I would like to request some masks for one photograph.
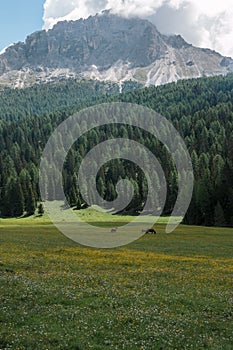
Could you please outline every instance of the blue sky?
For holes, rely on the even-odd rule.
[[[27,35],[33,32],[42,28],[43,24],[43,8],[44,0],[2,0],[0,8],[0,51],[7,46],[12,43],[19,41],[24,41]]]

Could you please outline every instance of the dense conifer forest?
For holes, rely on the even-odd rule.
[[[49,137],[57,126],[71,114],[85,107],[105,102],[121,101],[139,104],[152,108],[170,120],[183,138],[190,153],[194,169],[195,183],[192,201],[184,221],[189,224],[227,226],[233,226],[233,74],[223,77],[205,78],[181,81],[163,86],[139,89],[138,85],[131,82],[124,84],[121,94],[117,85],[97,82],[79,82],[72,80],[55,84],[39,85],[21,90],[1,89],[0,96],[0,217],[17,217],[34,213],[40,200],[38,184],[38,168],[42,151]],[[176,199],[177,189],[177,172],[170,156],[164,146],[148,134],[125,126],[119,128],[113,127],[94,129],[77,141],[68,154],[63,171],[64,187],[68,201],[73,206],[79,208],[85,204],[80,195],[77,183],[77,173],[82,158],[92,147],[107,138],[118,137],[135,138],[155,153],[163,168],[168,185],[168,195],[163,215],[170,215]],[[130,178],[134,186],[134,198],[126,209],[129,213],[136,213],[142,209],[147,191],[147,183],[142,171],[132,163],[126,161],[114,160],[103,166],[97,177],[97,187],[101,195],[109,201],[116,197],[115,185],[120,178]],[[54,190],[55,184],[50,184],[50,191]]]

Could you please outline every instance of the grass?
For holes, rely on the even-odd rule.
[[[135,217],[128,215],[113,215],[105,212],[101,212],[92,207],[86,209],[80,210],[74,210],[74,212],[78,217],[87,222],[96,224],[102,226],[102,224],[106,225],[106,223],[111,223],[113,227],[115,224],[124,224],[132,221]],[[8,218],[6,219],[0,218],[0,226],[13,225],[18,225],[22,226],[29,225],[50,225],[51,221],[48,215],[44,214],[43,216],[34,215],[34,216],[19,218]],[[158,222],[160,224],[167,224],[169,217],[159,217]],[[55,219],[56,221],[60,222],[60,213],[57,213]],[[176,217],[174,217],[174,221],[177,221],[179,219]],[[143,215],[142,217],[142,223],[143,221]]]
[[[103,350],[109,349],[143,350],[196,349],[231,350],[233,342],[233,258],[232,254],[233,238],[233,229],[180,226],[173,234],[166,234],[164,225],[160,223],[156,228],[159,233],[155,236],[150,234],[125,247],[109,250],[98,250],[82,247],[62,235],[45,217],[8,220],[0,221],[0,298],[1,302],[0,323],[0,349],[28,350],[33,349]],[[89,217],[89,211],[82,214]]]

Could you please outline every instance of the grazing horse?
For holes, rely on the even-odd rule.
[[[142,230],[142,232],[147,233],[145,234],[149,233],[156,234],[156,232],[153,228],[149,228],[151,229]]]
[[[113,227],[111,230],[111,232],[116,232],[117,231],[117,227]]]

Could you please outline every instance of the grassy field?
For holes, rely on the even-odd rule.
[[[33,349],[63,349],[74,350],[101,349],[151,350],[184,349],[233,349],[233,229],[226,229],[180,226],[173,234],[166,234],[162,219],[156,228],[159,233],[155,236],[150,234],[125,247],[109,250],[98,250],[81,247],[61,234],[49,222],[47,217],[7,220],[0,220],[0,349],[28,350]],[[115,216],[114,223],[126,220]],[[84,216],[89,215],[86,211]]]

